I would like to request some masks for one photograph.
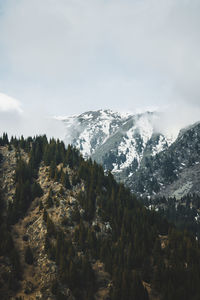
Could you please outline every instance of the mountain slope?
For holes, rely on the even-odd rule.
[[[190,193],[200,193],[199,180],[200,182],[200,123],[197,123],[181,131],[177,139],[169,148],[153,157],[146,158],[142,165],[140,167],[126,182],[132,189],[146,195],[150,194],[163,195],[167,197],[175,197],[178,199]]]
[[[110,172],[105,175],[102,167],[91,160],[86,161],[79,155],[78,151],[70,146],[66,150],[63,143],[53,139],[48,143],[46,136],[33,138],[5,141],[0,138],[0,150],[1,156],[0,172],[6,174],[8,180],[4,186],[5,177],[1,176],[1,194],[0,202],[1,206],[0,215],[0,295],[1,299],[47,299],[58,300],[62,299],[97,300],[130,300],[134,299],[147,300],[157,300],[166,299],[175,300],[189,299],[194,300],[198,299],[200,291],[200,248],[198,242],[186,232],[179,232],[156,212],[147,210],[127,188],[122,184],[117,183]],[[9,177],[8,174],[13,174],[13,178]],[[12,191],[8,197],[10,187]]]
[[[135,115],[115,113],[109,110],[100,110],[98,111],[92,111],[84,113],[79,116],[66,117],[60,118],[64,123],[66,127],[66,135],[65,142],[70,143],[79,149],[85,158],[91,157],[97,162],[102,164],[106,170],[110,170],[114,173],[120,173],[124,177],[137,169],[141,162],[145,156],[153,155],[153,156],[167,148],[173,141],[175,137],[169,135],[165,136],[157,131],[155,128],[156,123],[160,116],[159,114],[147,112],[147,113]]]
[[[199,161],[200,163],[199,152],[199,124],[197,123],[181,130],[178,136],[174,136],[169,133],[164,135],[157,130],[157,124],[162,118],[162,114],[145,112],[147,113],[135,115],[115,113],[109,110],[101,111],[87,112],[79,116],[67,117],[62,119],[66,126],[66,143],[71,143],[79,149],[85,158],[91,157],[94,160],[103,165],[104,170],[111,170],[117,180],[125,183],[134,192],[140,195],[155,195],[180,198],[188,193],[199,193],[200,191],[198,183],[200,178]]]
[[[66,135],[65,139],[66,143],[70,143],[79,149],[85,158],[87,158],[93,154],[99,146],[105,143],[108,138],[117,131],[117,129],[123,125],[127,120],[127,115],[118,114],[108,110],[101,110],[99,111],[90,111],[77,116],[66,117],[58,118],[64,122],[66,129]]]

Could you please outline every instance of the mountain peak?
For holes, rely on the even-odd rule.
[[[98,162],[103,164],[104,167],[111,170],[115,173],[120,173],[125,171],[128,169],[134,169],[137,164],[138,167],[145,156],[154,155],[162,151],[172,143],[174,139],[173,139],[167,135],[164,135],[157,130],[156,124],[161,116],[158,112],[147,112],[136,114],[117,112],[115,112],[109,109],[101,109],[96,111],[88,111],[81,114],[67,117],[59,117],[58,119],[64,122],[66,130],[65,143],[73,145],[79,149],[85,158],[91,157]]]

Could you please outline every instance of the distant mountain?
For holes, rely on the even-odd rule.
[[[175,141],[170,147],[159,153],[154,156],[146,157],[145,159],[138,169],[126,180],[126,184],[136,191],[147,195],[156,194],[157,196],[174,197],[178,199],[185,196],[185,195],[195,193],[200,194],[200,188],[199,184],[200,180],[200,123],[195,123],[195,124],[180,131],[179,135]]]
[[[64,123],[66,127],[66,133],[65,142],[70,143],[77,147],[81,152],[84,158],[90,158],[102,164],[105,170],[111,170],[117,180],[125,183],[134,192],[140,195],[145,196],[154,195],[180,198],[189,193],[200,193],[199,180],[200,182],[200,122],[181,130],[178,136],[172,135],[169,131],[166,135],[158,131],[156,124],[162,119],[162,114],[149,112],[135,115],[117,113],[110,110],[101,110],[97,111],[89,111],[77,116],[65,117],[61,119]]]
[[[144,156],[152,155],[153,156],[167,148],[168,148],[175,138],[169,135],[165,136],[155,130],[155,124],[160,115],[156,113],[147,112],[143,114],[139,114],[135,115],[116,113],[109,110],[101,110],[97,111],[90,111],[77,116],[73,116],[60,118],[64,123],[66,127],[66,132],[65,143],[71,143],[79,149],[85,158],[91,157],[98,162],[103,164],[106,169],[110,169],[114,173],[119,173],[128,169],[129,173],[139,166]]]
[[[124,125],[130,117],[128,114],[124,114],[115,113],[109,110],[100,110],[98,111],[91,111],[78,115],[60,118],[64,123],[66,127],[66,135],[65,139],[66,143],[71,143],[79,149],[85,158],[89,157],[95,153],[99,147],[106,143],[107,140],[121,128],[123,128]]]
[[[110,110],[99,110],[86,112],[80,115],[58,118],[64,122],[66,129],[66,135],[65,140],[66,144],[70,143],[78,148],[81,152],[84,158],[90,157],[103,165],[105,170],[111,170],[118,179],[124,180],[131,177],[136,170],[139,169],[145,157],[154,156],[162,151],[166,150],[172,144],[176,137],[171,134],[165,135],[159,132],[156,128],[156,124],[161,117],[161,114],[149,112],[135,115],[117,113]]]

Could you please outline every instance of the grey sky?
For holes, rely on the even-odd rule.
[[[25,114],[34,114],[39,111],[40,115],[67,115],[102,108],[109,108],[114,110],[135,111],[150,109],[155,109],[172,111],[182,108],[182,119],[196,120],[200,111],[200,0],[68,0],[0,0],[0,92],[13,98],[18,99]]]

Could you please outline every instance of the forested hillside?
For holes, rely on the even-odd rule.
[[[147,210],[125,186],[116,182],[110,171],[106,174],[101,166],[91,160],[84,160],[77,150],[71,146],[66,149],[63,142],[52,139],[48,141],[45,135],[26,139],[8,138],[6,134],[0,139],[1,165],[1,180],[0,253],[0,295],[1,299],[81,299],[141,300],[152,299],[168,300],[199,299],[200,289],[200,246],[197,240],[186,231],[179,231],[171,224],[154,211]]]

